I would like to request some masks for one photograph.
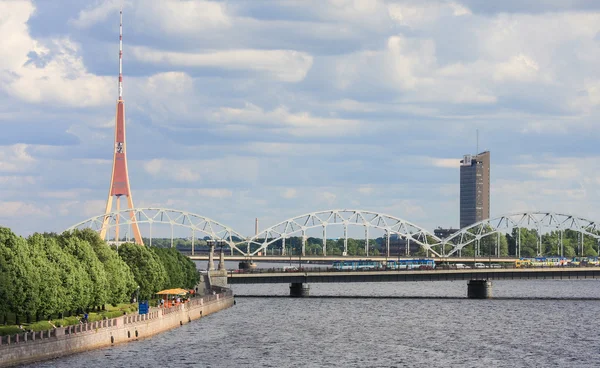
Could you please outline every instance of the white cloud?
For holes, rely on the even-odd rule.
[[[131,53],[135,59],[142,62],[175,67],[211,67],[232,70],[249,70],[269,75],[278,80],[286,82],[298,82],[303,80],[313,64],[313,57],[307,53],[291,50],[228,50],[220,51],[216,50],[199,53],[190,53],[163,51],[142,47],[133,47]]]
[[[26,175],[28,176],[22,176],[11,175],[7,176],[0,176],[0,184],[5,188],[15,188],[22,189],[27,186],[32,185],[36,183],[38,179],[34,176]],[[0,161],[0,172],[1,170],[2,164]]]
[[[456,169],[460,167],[460,160],[457,158],[431,158],[430,161],[433,166],[443,168],[449,168]]]
[[[420,226],[423,226],[418,222],[426,216],[428,212],[421,206],[410,200],[401,199],[399,200],[392,200],[390,204],[384,207],[385,208],[381,211],[389,215],[395,216]]]
[[[532,175],[539,178],[546,179],[565,180],[570,181],[576,178],[585,178],[584,172],[585,170],[580,163],[576,163],[573,158],[558,158],[550,161],[542,162],[520,164],[516,165],[517,169],[522,171],[524,175]]]
[[[83,221],[89,218],[97,216],[103,215],[106,208],[106,200],[95,199],[93,200],[86,200],[78,204],[79,207],[80,205],[81,211],[86,218],[81,218],[77,221]],[[113,206],[112,211],[115,211],[116,209],[114,201],[113,202]],[[125,208],[123,204],[124,202],[121,203],[121,208]]]
[[[473,75],[473,69],[467,66],[459,65],[439,67],[437,58],[435,41],[428,39],[419,39],[409,38],[402,35],[388,37],[385,49],[377,51],[362,51],[338,58],[334,65],[335,85],[343,91],[351,91],[376,83],[396,91],[404,103],[439,102],[488,104],[497,102],[496,96],[483,84],[479,75]]]
[[[223,3],[214,1],[194,0],[181,1],[177,0],[141,0],[134,3],[135,13],[138,23],[137,27],[142,28],[148,31],[158,31],[170,34],[193,34],[210,29],[230,27],[232,21],[226,10],[227,6]]]
[[[63,105],[83,107],[100,105],[110,100],[110,91],[114,90],[114,79],[110,83],[109,78],[97,76],[88,72],[85,67],[82,59],[79,55],[79,46],[68,38],[54,38],[43,44],[31,38],[27,26],[27,22],[35,10],[31,2],[21,1],[0,2],[0,34],[11,34],[0,41],[0,87],[8,94],[32,103],[51,103]]]
[[[163,167],[163,161],[158,159],[153,159],[153,160],[146,162],[143,164],[145,171],[152,175],[158,175],[161,171]]]
[[[48,198],[65,199],[72,198],[74,195],[73,191],[70,191],[64,190],[62,191],[47,191],[41,192],[37,195],[41,196],[39,197]]]
[[[446,16],[464,16],[472,14],[469,8],[454,2],[447,2],[435,1],[427,3],[420,1],[407,1],[397,4],[393,3],[388,5],[388,11],[391,18],[400,25],[407,26],[413,28],[419,28],[424,26],[428,26],[435,22],[440,18]]]
[[[519,55],[512,57],[509,61],[498,64],[492,78],[499,81],[508,80],[512,80],[524,82],[528,82],[534,80],[538,74],[540,68],[537,62],[531,58],[523,54],[519,54]]]
[[[70,214],[71,214],[73,210],[75,213],[79,213],[79,202],[77,201],[69,201],[61,203],[58,206],[58,213],[62,216],[66,216]]]
[[[154,159],[143,163],[143,166],[145,171],[154,177],[166,178],[181,182],[228,182],[232,181],[243,182],[253,182],[257,179],[259,168],[257,159],[250,157],[225,156],[225,157],[214,159],[182,160]]]
[[[360,191],[358,192],[365,195],[369,195],[373,193],[374,192],[374,188],[370,186],[363,186],[365,187],[360,187],[358,191]]]
[[[188,167],[179,167],[174,174],[174,178],[176,181],[185,182],[194,182],[200,180],[201,176],[198,172]]]
[[[246,103],[244,108],[235,108],[225,107],[212,114],[212,119],[217,122],[237,124],[246,123],[262,125],[278,131],[301,137],[312,136],[346,136],[358,134],[361,124],[356,120],[313,116],[307,112],[292,113],[287,106],[281,106],[271,111],[265,111],[261,107],[248,103]]]
[[[319,193],[318,196],[319,200],[327,206],[331,206],[336,201],[337,195],[334,193],[326,191]],[[316,209],[320,210],[323,208],[318,208]]]
[[[124,19],[125,27],[139,28],[148,31],[159,31],[165,33],[172,33],[189,34],[208,29],[226,27],[230,25],[231,19],[226,13],[226,6],[220,2],[199,0],[188,0],[184,1],[170,0],[96,0],[94,4],[80,11],[75,19],[70,19],[69,23],[80,29],[85,29],[104,21],[112,14],[117,14],[120,8],[124,7]]]
[[[215,198],[219,199],[230,198],[232,197],[233,193],[231,190],[224,188],[201,188],[203,189],[198,189],[196,190],[197,194],[203,197]]]
[[[0,73],[3,70],[16,70],[26,63],[28,53],[37,47],[36,42],[29,37],[28,32],[27,21],[34,12],[35,8],[32,1],[16,0],[0,1],[0,34],[6,35],[0,38]],[[5,36],[10,34],[10,37]]]
[[[287,188],[281,193],[281,197],[288,199],[295,198],[297,195],[297,190],[293,188]]]
[[[36,160],[27,152],[28,145],[22,144],[17,144],[10,146],[0,146],[0,172],[25,172],[32,168],[36,164]]]
[[[69,21],[73,25],[78,28],[88,28],[102,21],[106,20],[109,15],[114,12],[117,13],[124,2],[123,0],[106,0],[100,2],[95,6],[89,7],[80,11],[76,19],[73,19]]]
[[[27,218],[31,216],[35,216],[48,217],[52,216],[52,215],[47,206],[40,206],[39,204],[27,202],[19,201],[0,201],[0,208],[2,209],[0,212],[0,218]]]
[[[183,72],[165,72],[163,73],[158,73],[150,76],[144,80],[140,81],[143,83],[143,91],[151,95],[156,96],[159,98],[165,98],[169,96],[190,93],[193,88],[193,79],[187,74]]]

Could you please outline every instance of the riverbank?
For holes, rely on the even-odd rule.
[[[146,315],[132,314],[106,320],[36,332],[29,332],[0,338],[0,367],[6,367],[49,359],[145,338],[169,330],[223,309],[231,307],[234,303],[232,291],[224,289],[217,294],[194,298],[187,303],[168,308],[152,308]]]

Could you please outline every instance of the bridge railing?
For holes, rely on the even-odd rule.
[[[459,264],[447,263],[436,264],[435,268],[425,267],[408,269],[406,268],[397,268],[379,267],[356,269],[339,269],[331,267],[310,267],[288,268],[259,268],[247,270],[233,270],[229,271],[229,275],[242,274],[259,274],[282,273],[294,273],[303,272],[307,273],[326,272],[357,272],[380,271],[426,271],[443,270],[466,269],[504,269],[529,268],[534,269],[557,268],[590,267],[598,267],[592,264],[582,265],[573,264],[557,265],[548,264],[538,265],[532,265],[522,264],[518,266],[514,263],[496,263],[482,262],[478,261],[473,263],[482,263],[482,266],[474,266],[471,264]]]
[[[229,289],[224,288],[220,288],[219,292],[214,295],[208,295],[201,297],[192,298],[189,302],[172,307],[157,308],[153,307],[148,314],[130,314],[110,319],[106,319],[97,321],[62,327],[57,327],[49,330],[37,331],[26,331],[10,335],[0,336],[0,350],[6,348],[10,345],[19,344],[57,338],[64,336],[75,335],[85,333],[93,333],[100,329],[113,328],[124,325],[136,323],[158,318],[163,315],[169,314],[184,308],[189,308],[194,306],[203,304],[226,297],[232,296],[233,292]]]

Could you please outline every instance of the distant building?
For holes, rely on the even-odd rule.
[[[408,242],[402,237],[397,234],[390,234],[390,255],[395,256],[403,256],[407,254],[407,249]],[[421,246],[417,242],[413,241],[410,243],[408,251],[409,255],[414,255],[419,251]],[[383,248],[385,249],[385,240],[383,243]],[[384,249],[383,253],[385,253]]]
[[[490,213],[490,152],[486,151],[475,155],[464,155],[460,168],[460,227],[462,228],[483,220],[489,219]]]
[[[434,235],[441,239],[448,237],[453,234],[460,230],[458,229],[454,229],[452,228],[446,229],[439,227],[435,229],[434,230]]]

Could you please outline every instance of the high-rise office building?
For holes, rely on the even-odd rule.
[[[460,168],[460,227],[462,228],[483,220],[489,219],[490,213],[490,152],[486,151],[475,155],[464,155]]]

